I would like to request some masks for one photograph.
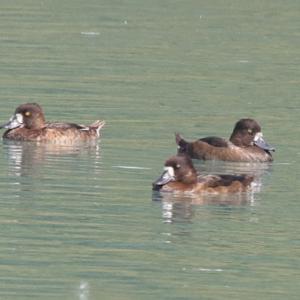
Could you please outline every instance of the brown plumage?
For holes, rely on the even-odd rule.
[[[266,143],[262,136],[261,128],[255,120],[251,119],[241,119],[236,124],[229,140],[230,141],[217,137],[208,137],[197,140],[193,142],[187,142],[180,134],[176,133],[176,142],[178,146],[178,154],[186,154],[192,158],[206,160],[240,161],[249,162],[268,162],[273,160],[271,152],[276,150],[274,148]]]
[[[40,105],[33,103],[26,103],[19,106],[7,124],[0,126],[0,128],[4,128],[8,129],[3,133],[3,138],[20,141],[52,142],[54,143],[67,144],[79,142],[85,142],[95,140],[99,137],[101,128],[105,125],[105,121],[97,121],[88,126],[71,123],[47,122],[45,120],[44,114]]]
[[[184,154],[170,157],[165,163],[165,171],[153,184],[153,190],[168,192],[187,192],[197,194],[205,193],[216,194],[224,194],[244,192],[248,189],[254,179],[254,176],[242,175],[213,175],[199,176],[190,158]]]

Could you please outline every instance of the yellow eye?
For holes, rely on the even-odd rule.
[[[27,111],[26,111],[24,115],[27,117],[29,117],[31,114],[31,112]]]
[[[252,129],[248,129],[248,133],[252,134],[253,133]]]

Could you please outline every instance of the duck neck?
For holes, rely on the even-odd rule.
[[[26,128],[35,130],[44,128],[45,126],[45,120],[43,116],[41,115],[38,116],[38,117],[32,120],[29,120],[26,124]]]
[[[183,175],[180,181],[183,183],[188,184],[193,184],[197,183],[197,173],[195,169],[190,169],[188,172]]]
[[[236,132],[234,131],[231,136],[230,139],[231,142],[235,145],[239,147],[246,147],[250,145],[251,141],[247,140],[245,142],[245,136],[240,133],[241,132]]]

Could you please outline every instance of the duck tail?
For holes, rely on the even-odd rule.
[[[188,151],[188,147],[189,143],[183,139],[183,138],[179,133],[175,133],[175,137],[176,143],[178,146],[178,154],[180,154],[187,153]]]
[[[97,135],[98,137],[100,136],[100,132],[101,128],[103,128],[105,124],[105,121],[103,120],[98,120],[96,121],[89,126],[92,129],[96,130]]]

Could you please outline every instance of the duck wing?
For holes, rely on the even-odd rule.
[[[248,185],[252,182],[254,178],[253,176],[245,175],[207,175],[205,176],[201,176],[199,177],[199,181],[204,183],[208,187],[228,186],[229,186],[234,182],[240,182],[243,186],[247,186]]]
[[[212,146],[217,147],[227,147],[229,146],[228,141],[227,141],[224,139],[219,137],[215,137],[213,136],[211,137],[207,137],[199,139],[199,141],[205,142],[206,143]]]
[[[50,123],[46,123],[46,127],[50,129],[73,129],[82,129],[86,128],[86,126],[77,124],[75,123],[70,123],[56,122],[52,122]]]

